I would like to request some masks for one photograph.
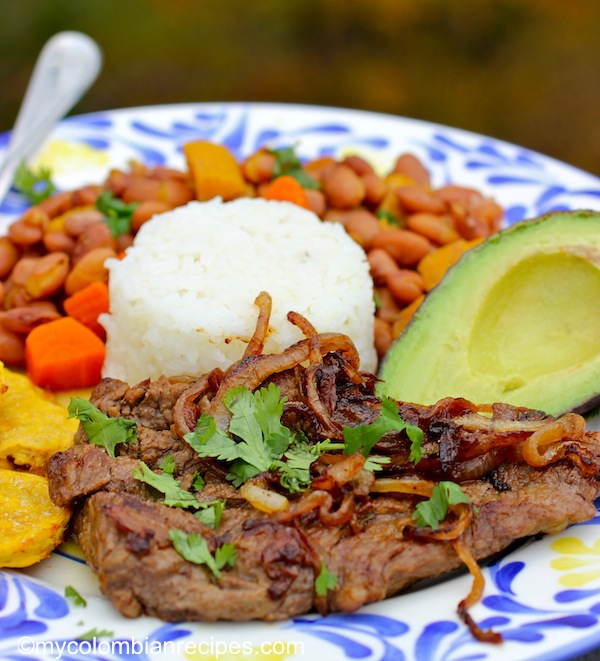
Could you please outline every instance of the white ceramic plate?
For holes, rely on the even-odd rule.
[[[593,520],[555,535],[543,537],[505,555],[485,569],[486,587],[484,598],[471,614],[484,627],[493,626],[506,640],[500,647],[476,643],[454,613],[459,601],[470,591],[470,577],[463,574],[349,614],[322,618],[312,615],[274,624],[168,624],[151,618],[125,619],[100,595],[95,578],[78,555],[76,548],[65,544],[45,561],[27,570],[0,572],[0,659],[100,659],[153,658],[229,660],[246,658],[280,660],[289,658],[434,661],[568,659],[600,645],[600,511]],[[198,138],[224,143],[240,158],[264,144],[274,147],[295,145],[301,158],[359,150],[384,170],[402,152],[416,153],[430,169],[435,187],[451,182],[481,189],[505,207],[508,224],[557,209],[600,208],[600,179],[579,170],[517,146],[467,132],[408,119],[334,108],[241,103],[181,105],[120,110],[69,118],[57,128],[46,151],[54,164],[57,182],[64,188],[101,181],[111,166],[124,167],[130,159],[184,168],[181,144]],[[24,208],[24,201],[13,190],[0,208],[0,229]],[[64,597],[66,585],[75,587],[87,600],[85,608]],[[0,136],[0,150],[6,145],[7,134]],[[76,640],[87,633],[93,640]]]

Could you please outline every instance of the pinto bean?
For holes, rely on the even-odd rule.
[[[357,155],[349,155],[342,160],[342,164],[343,163],[347,165],[353,169],[355,173],[362,177],[367,174],[374,174],[373,168],[369,162],[363,158]]]
[[[245,159],[241,166],[244,177],[249,181],[256,184],[266,182],[270,182],[273,176],[274,168],[277,160],[275,155],[265,149],[260,149]]]
[[[475,189],[467,187],[450,184],[441,187],[434,191],[434,195],[439,198],[448,205],[457,202],[469,205],[480,201],[483,197],[482,193]]]
[[[116,241],[112,235],[110,227],[102,221],[89,224],[79,236],[76,241],[72,254],[74,263],[78,262],[84,255],[94,249],[101,247],[109,247],[116,251]]]
[[[195,199],[195,194],[187,183],[179,179],[172,178],[161,182],[158,193],[158,200],[166,203],[172,207],[182,206]]]
[[[430,187],[430,174],[417,157],[409,153],[401,155],[396,161],[393,170],[395,172],[403,175],[414,182],[417,185],[423,187]]]
[[[0,237],[0,279],[5,279],[10,273],[20,256],[20,249],[7,237]]]
[[[0,323],[4,329],[20,335],[27,335],[32,329],[38,325],[60,318],[61,316],[55,304],[49,301],[37,301],[24,306],[16,307],[2,313],[0,319]]]
[[[423,212],[413,214],[407,217],[407,227],[412,230],[424,236],[433,242],[439,245],[444,245],[460,238],[459,234],[455,228],[452,219],[449,215],[439,215]]]
[[[399,266],[404,267],[415,267],[422,258],[432,250],[432,245],[428,239],[410,230],[391,228],[393,229],[382,230],[378,235],[374,237],[371,243],[371,248],[381,248],[387,251],[394,259]]]
[[[381,203],[385,197],[388,190],[388,186],[384,180],[374,172],[370,172],[362,175],[361,176],[365,189],[365,194],[364,199],[367,204],[375,206]]]
[[[362,180],[348,165],[342,164],[336,164],[327,174],[324,178],[322,184],[324,192],[331,206],[335,208],[344,209],[352,208],[360,204],[364,198],[365,194],[365,186]]]
[[[406,269],[399,269],[388,274],[386,279],[386,283],[389,290],[396,301],[401,306],[405,306],[411,303],[424,293],[423,280],[419,273]]]
[[[140,202],[150,200],[155,201],[159,199],[159,193],[163,184],[159,180],[141,177],[134,177],[121,193],[120,196],[125,203]]]
[[[486,220],[473,215],[463,204],[452,203],[451,206],[451,213],[455,223],[455,226],[461,237],[469,241],[479,238],[485,238],[490,234],[489,226]]]
[[[74,191],[72,195],[72,202],[74,207],[86,207],[95,205],[98,198],[101,192],[101,186],[97,185],[88,185]]]
[[[70,268],[70,259],[68,254],[61,252],[53,252],[37,259],[26,280],[24,285],[26,293],[34,300],[48,298],[54,295],[62,288]]]
[[[366,250],[368,250],[374,238],[381,231],[381,227],[375,215],[363,208],[359,207],[348,212],[343,222],[346,230],[349,235]]]
[[[0,361],[11,366],[21,366],[25,364],[25,341],[23,337],[6,329],[0,323]]]
[[[165,202],[154,200],[147,200],[140,203],[134,211],[132,215],[131,226],[132,231],[134,234],[138,232],[142,225],[156,215],[170,210],[172,207]]]
[[[320,190],[312,188],[305,188],[304,191],[310,208],[317,216],[322,217],[326,210],[326,199],[324,193]]]
[[[378,301],[378,307],[376,311],[376,316],[381,319],[391,324],[392,324],[399,314],[401,310],[401,308],[396,301],[387,287],[375,287]]]
[[[443,201],[428,191],[414,186],[402,186],[394,189],[402,208],[409,213],[426,212],[434,214],[440,214],[446,212],[446,206]]]
[[[94,208],[83,208],[74,210],[66,215],[64,221],[63,226],[66,233],[70,236],[76,238],[80,236],[88,227],[101,221],[104,216],[100,211]]]
[[[391,324],[378,317],[375,317],[374,324],[374,342],[376,351],[379,359],[383,358],[387,352],[393,340]]]
[[[88,252],[77,262],[68,275],[65,281],[64,288],[67,295],[73,294],[94,281],[107,281],[108,277],[108,271],[104,265],[106,260],[110,258],[116,258],[116,251],[109,247],[98,247]]]
[[[22,256],[15,264],[10,275],[9,280],[10,283],[18,286],[24,286],[29,276],[32,272],[39,258],[40,257]]]
[[[44,246],[48,252],[54,252],[59,251],[68,253],[72,252],[75,245],[75,240],[70,236],[64,232],[54,230],[45,232],[43,236],[43,242]]]
[[[388,275],[393,272],[398,270],[399,268],[395,261],[389,253],[382,248],[374,248],[368,251],[367,256],[370,268],[370,273],[375,285],[381,285],[385,284]]]
[[[66,212],[74,206],[72,192],[68,191],[65,192],[57,193],[39,203],[38,208],[47,214],[49,218],[53,218]]]

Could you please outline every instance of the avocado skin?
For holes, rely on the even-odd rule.
[[[425,300],[401,335],[392,344],[379,368],[378,395],[421,404],[432,404],[447,396],[464,397],[478,404],[501,402],[541,410],[554,416],[571,411],[584,414],[600,404],[600,212],[588,210],[552,213],[518,223],[494,235],[462,256]],[[548,356],[542,349],[548,344]]]

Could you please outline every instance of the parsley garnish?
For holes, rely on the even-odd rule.
[[[422,444],[425,433],[418,427],[407,423],[400,417],[396,403],[389,396],[382,399],[381,413],[371,424],[352,427],[344,427],[345,454],[353,454],[360,450],[366,458],[371,450],[385,432],[392,431],[406,431],[411,442],[410,461],[417,463],[422,459]]]
[[[14,182],[14,187],[22,194],[33,204],[37,204],[54,194],[57,189],[51,179],[51,169],[42,167],[35,172],[22,162],[18,167],[15,173]]]
[[[470,504],[470,500],[458,484],[450,481],[441,481],[435,485],[430,498],[417,504],[413,517],[419,527],[429,527],[435,530],[445,518],[450,506],[462,503]]]
[[[273,170],[273,178],[283,175],[291,176],[299,182],[303,188],[311,189],[317,189],[320,187],[318,182],[309,175],[302,167],[302,165],[293,147],[289,147],[276,150],[269,150],[276,158],[275,164]]]
[[[107,416],[85,399],[77,397],[72,397],[68,406],[68,418],[77,418],[81,423],[90,443],[103,447],[111,457],[115,458],[115,448],[118,444],[135,442],[137,438],[137,426],[135,421],[119,417],[111,418]]]
[[[169,536],[176,550],[184,559],[195,564],[203,564],[207,566],[218,580],[221,576],[221,569],[228,565],[233,567],[236,560],[236,552],[235,545],[231,543],[224,544],[216,549],[214,556],[211,554],[206,541],[203,536],[193,532],[188,534],[181,530],[177,529],[173,529],[169,531]]]
[[[64,593],[66,598],[71,598],[76,606],[83,606],[83,607],[87,606],[86,600],[80,595],[76,589],[71,586],[66,586]]]
[[[338,580],[337,576],[328,570],[323,560],[321,563],[321,570],[315,581],[315,590],[317,595],[322,596],[326,595],[328,591],[333,590],[337,584]]]
[[[104,216],[103,221],[107,224],[111,231],[112,236],[116,239],[123,234],[131,233],[131,226],[132,216],[134,212],[139,205],[139,201],[128,204],[119,198],[115,197],[112,191],[103,191],[96,200],[96,207]]]

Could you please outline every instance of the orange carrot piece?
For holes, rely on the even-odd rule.
[[[290,202],[307,209],[311,208],[304,190],[299,182],[289,175],[281,175],[272,181],[266,189],[263,195],[264,199],[272,200],[285,201]]]
[[[67,316],[35,327],[28,335],[25,342],[26,368],[29,378],[38,386],[57,391],[91,387],[101,380],[101,370],[105,356],[105,346],[101,339],[91,330],[75,319]]]
[[[397,339],[401,334],[404,329],[410,322],[414,314],[420,306],[426,296],[421,295],[410,304],[401,310],[401,311],[392,325],[392,335],[393,339]]]
[[[241,166],[230,151],[224,146],[204,141],[193,141],[183,145],[183,149],[187,162],[189,170],[195,184],[196,198],[202,202],[220,196],[226,201],[247,195],[247,185],[243,176]]]
[[[98,321],[98,315],[109,312],[109,294],[107,284],[101,281],[95,281],[83,288],[64,300],[63,305],[65,311],[67,315],[77,320],[97,334],[100,338],[104,340],[106,335],[105,330]]]

